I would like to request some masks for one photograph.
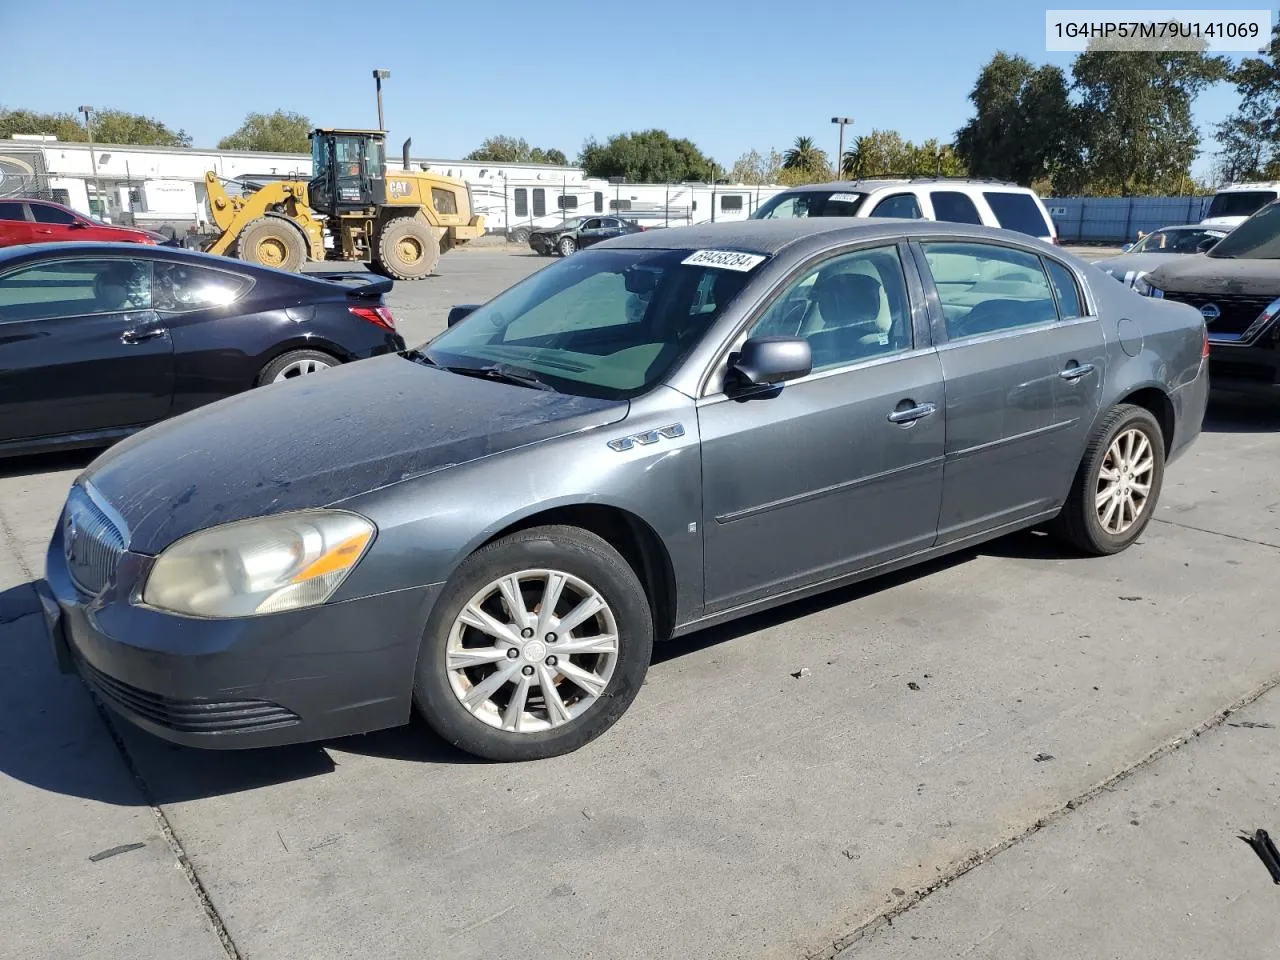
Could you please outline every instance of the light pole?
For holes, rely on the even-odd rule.
[[[382,81],[389,78],[391,75],[390,70],[376,69],[371,71],[376,83],[378,118],[378,130],[385,130],[383,110],[382,85]]]
[[[836,162],[836,170],[837,178],[843,177],[843,153],[844,131],[846,126],[853,123],[853,118],[847,117],[832,117],[831,122],[839,126],[839,144]]]
[[[84,114],[87,131],[92,172],[95,183],[95,188],[99,204],[99,216],[105,216],[105,202],[103,196],[101,182],[98,176],[91,119],[91,113],[94,108],[90,105],[81,105],[78,111]],[[92,214],[92,204],[90,204],[90,211]]]

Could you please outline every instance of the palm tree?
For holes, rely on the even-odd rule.
[[[792,147],[785,152],[782,165],[784,169],[814,171],[821,170],[827,166],[827,158],[826,153],[816,147],[812,138],[804,135],[796,138]]]

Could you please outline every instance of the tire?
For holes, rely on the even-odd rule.
[[[556,248],[560,256],[567,257],[573,254],[577,249],[576,241],[570,237],[565,237],[559,241]]]
[[[528,244],[531,232],[528,228],[520,227],[510,233],[509,241],[518,244]]]
[[[264,216],[252,221],[242,230],[236,242],[235,257],[247,262],[296,273],[307,258],[307,244],[301,232],[291,221],[279,216]]]
[[[1155,417],[1143,407],[1121,404],[1108,413],[1087,447],[1066,503],[1051,528],[1060,538],[1085,553],[1095,555],[1110,555],[1124,550],[1140,537],[1154,513],[1162,487],[1165,452],[1163,432]],[[1110,471],[1118,458],[1120,466],[1138,466],[1133,473],[1123,469],[1115,481],[1103,476],[1104,470]],[[1100,490],[1101,483],[1115,491],[1111,499],[1098,503],[1106,490]],[[1131,464],[1125,454],[1129,441],[1136,447]],[[1139,505],[1135,503],[1145,485],[1146,494]],[[1137,508],[1136,517],[1128,517],[1135,504]]]
[[[478,757],[503,762],[543,759],[575,751],[604,733],[621,717],[639,692],[650,662],[654,638],[650,605],[635,571],[604,539],[577,527],[546,526],[515,532],[480,549],[460,565],[436,602],[426,627],[416,669],[413,699],[429,726],[446,741]],[[551,629],[594,593],[606,606],[559,636]],[[564,579],[552,609],[559,617],[552,623],[536,623],[553,574]],[[521,573],[519,601],[529,614],[511,614],[500,581]],[[591,637],[614,636],[613,648],[556,655],[557,651]],[[497,625],[490,633],[462,620],[466,607],[477,605]],[[544,698],[542,684],[546,681],[566,710],[563,714]],[[482,651],[484,663],[458,663],[458,652]],[[567,663],[581,678],[598,681],[584,687],[561,671]],[[487,685],[478,700],[468,708],[462,697]],[[527,623],[528,637],[511,632],[509,624]],[[525,708],[516,713],[512,705],[523,688]]]
[[[385,223],[374,243],[374,265],[378,272],[398,280],[417,280],[428,276],[434,271],[440,256],[440,244],[431,228],[421,217],[398,217]]]
[[[285,353],[264,367],[258,378],[259,386],[283,380],[291,379],[320,372],[340,365],[341,361],[332,355],[318,350],[294,350]]]

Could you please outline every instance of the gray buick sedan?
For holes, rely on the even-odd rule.
[[[1207,394],[1205,322],[1193,307],[1142,297],[1057,247],[998,229],[937,222],[829,219],[732,223],[655,231],[610,240],[543,270],[479,307],[455,307],[447,330],[421,348],[250,392],[152,427],[110,449],[77,478],[52,539],[40,591],[55,656],[125,718],[166,739],[198,747],[243,748],[328,738],[406,723],[415,707],[445,740],[484,758],[519,761],[569,753],[608,730],[639,693],[655,642],[1044,523],[1084,553],[1114,554],[1137,539],[1154,512],[1166,466],[1199,435]]]

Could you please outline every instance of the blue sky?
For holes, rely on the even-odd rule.
[[[290,8],[228,0],[213,5],[131,0],[113,8],[104,29],[71,28],[102,21],[104,6],[81,0],[57,3],[57,44],[9,44],[0,63],[0,106],[72,111],[85,102],[143,113],[187,130],[201,147],[234,130],[248,111],[295,110],[324,126],[373,126],[377,122],[372,68],[392,70],[384,86],[385,113],[394,145],[412,135],[414,155],[456,159],[491,134],[507,133],[575,156],[585,138],[656,126],[689,138],[726,166],[748,149],[784,148],[798,135],[810,135],[834,155],[838,137],[831,116],[853,116],[855,133],[894,128],[909,139],[948,138],[971,115],[967,95],[981,66],[999,49],[1068,68],[1072,55],[1045,53],[1044,10],[1069,2],[904,0],[886,5],[813,0],[798,7],[748,0],[725,5],[672,0],[536,3],[519,0],[450,0],[429,3],[367,4],[313,0]],[[1213,124],[1235,109],[1236,93],[1224,83],[1200,96],[1196,120],[1209,141]],[[343,50],[363,43],[370,53],[354,57]],[[1161,6],[1128,0],[1127,9]],[[1197,174],[1210,162],[1207,154],[1196,165]]]

